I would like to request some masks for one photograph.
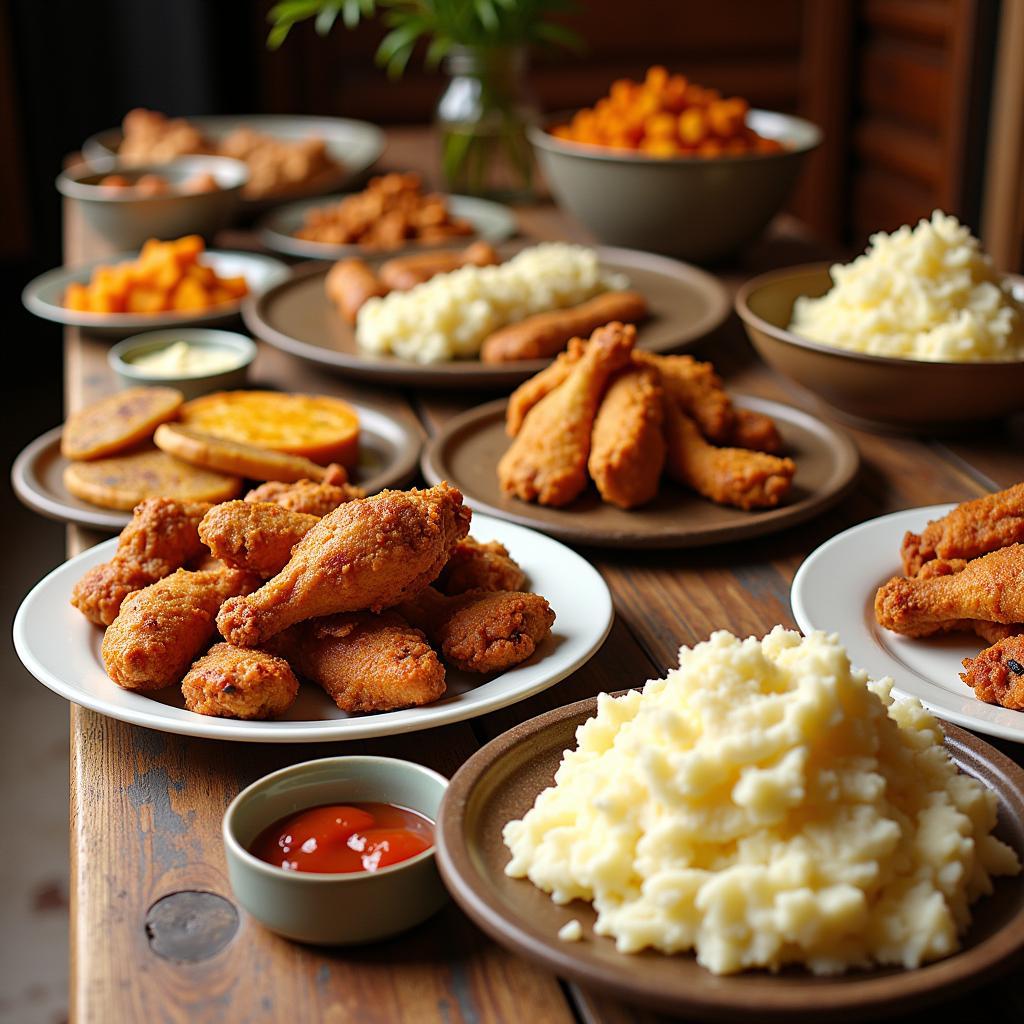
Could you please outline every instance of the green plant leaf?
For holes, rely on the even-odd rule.
[[[425,62],[427,66],[432,68],[437,66],[441,61],[450,51],[453,44],[449,39],[437,35],[431,42],[428,47],[425,56]]]
[[[315,19],[315,31],[322,36],[326,36],[333,27],[342,6],[341,0],[337,0],[337,2],[325,4]]]

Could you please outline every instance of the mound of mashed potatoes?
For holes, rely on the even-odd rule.
[[[602,270],[595,249],[564,243],[543,243],[526,249],[501,265],[480,267],[471,265],[435,277],[407,291],[368,300],[359,310],[355,332],[358,346],[374,353],[391,353],[405,359],[426,363],[478,356],[486,338],[499,329],[534,314],[577,305],[605,291],[629,287],[626,277]]]
[[[699,962],[716,974],[802,963],[818,975],[878,964],[912,967],[953,953],[970,921],[970,903],[992,890],[991,876],[1018,873],[1016,853],[991,834],[998,813],[994,793],[958,770],[947,754],[937,722],[914,700],[893,701],[889,681],[873,682],[852,667],[836,636],[816,633],[804,638],[779,626],[761,640],[717,632],[708,641],[680,651],[679,669],[619,698],[600,695],[597,714],[577,730],[577,748],[565,752],[553,786],[542,792],[524,818],[506,824],[503,837],[512,855],[506,874],[529,879],[561,905],[578,898],[594,903],[597,934],[614,937],[619,951],[630,953],[649,947],[668,953],[695,950]]]
[[[798,297],[789,329],[805,338],[829,345],[871,355],[941,361],[1014,361],[1024,358],[1024,308],[992,265],[977,239],[954,217],[935,210],[930,220],[921,220],[913,230],[905,225],[893,233],[874,233],[866,252],[849,264],[831,267],[833,288],[821,298]]]

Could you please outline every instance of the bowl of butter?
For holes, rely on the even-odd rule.
[[[108,361],[124,387],[136,387],[142,385],[161,385],[178,389],[189,399],[214,391],[241,387],[246,384],[249,368],[256,355],[256,345],[249,337],[229,331],[197,328],[146,332],[124,339],[109,350]]]

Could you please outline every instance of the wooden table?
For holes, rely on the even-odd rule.
[[[779,622],[793,627],[788,588],[797,566],[816,545],[852,524],[893,510],[972,497],[1024,477],[1024,462],[1005,429],[951,444],[852,432],[864,460],[856,491],[840,506],[813,522],[765,539],[703,549],[651,553],[585,549],[612,589],[618,618],[605,646],[584,669],[539,696],[474,721],[425,732],[350,744],[255,745],[182,738],[134,727],[73,706],[71,714],[71,1020],[77,1024],[144,1021],[179,1022],[319,1021],[325,1024],[393,1022],[486,1024],[525,1021],[541,1024],[648,1024],[663,1019],[565,983],[489,941],[453,905],[404,937],[367,948],[323,950],[297,945],[274,936],[233,907],[219,831],[223,811],[232,797],[253,779],[287,764],[330,754],[365,752],[409,758],[451,775],[476,748],[509,727],[548,709],[601,692],[639,685],[675,664],[678,647],[706,638],[714,628],[759,636]],[[285,388],[319,390],[375,402],[427,433],[487,395],[375,391],[343,381],[262,346],[253,379]],[[697,351],[715,360],[731,387],[822,412],[811,397],[766,369],[752,354],[735,319]],[[67,406],[71,410],[116,388],[105,361],[106,343],[69,329],[66,336]],[[748,254],[743,268],[723,275],[732,287],[752,272],[822,256],[788,227]],[[955,1014],[1019,1020],[1024,1009],[1021,987],[998,983],[946,1007]],[[397,169],[416,167],[431,176],[433,144],[421,131],[392,132],[384,164]],[[549,205],[520,210],[523,232],[538,237],[586,240],[585,234]],[[66,251],[69,264],[105,254],[70,206],[66,218]],[[73,553],[102,537],[72,528],[68,546]],[[997,744],[1019,758],[1023,748]]]

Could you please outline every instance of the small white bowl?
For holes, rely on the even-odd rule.
[[[370,756],[343,756],[300,763],[265,776],[242,791],[230,804],[223,819],[223,835],[230,883],[238,903],[267,928],[293,940],[320,945],[351,945],[379,941],[413,927],[439,911],[448,898],[436,866],[434,846],[411,858],[376,871],[330,874],[284,870],[259,859],[248,850],[261,831],[294,812],[326,804],[363,801],[386,802],[413,809],[435,821],[448,783],[444,777],[421,765],[393,758]]]
[[[257,346],[249,337],[233,332],[204,328],[170,329],[141,333],[127,338],[113,346],[108,352],[108,362],[125,388],[144,385],[172,387],[178,389],[189,399],[214,391],[243,387],[247,379],[249,368],[257,353]],[[179,341],[197,348],[227,351],[236,356],[236,365],[228,369],[212,373],[199,373],[188,375],[161,375],[141,368],[134,363],[134,359],[169,347]]]

